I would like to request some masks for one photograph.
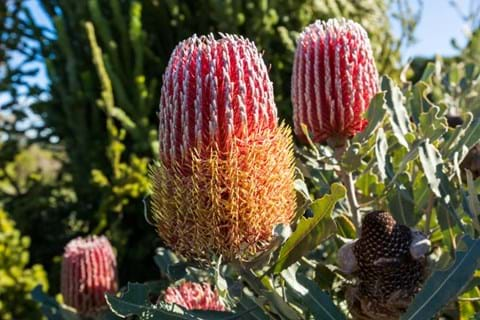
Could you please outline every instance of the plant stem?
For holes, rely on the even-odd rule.
[[[352,215],[352,218],[356,231],[358,237],[361,229],[360,224],[360,214],[359,209],[360,207],[357,200],[355,190],[355,186],[353,177],[352,173],[347,170],[341,166],[341,161],[342,157],[346,150],[348,146],[348,141],[344,141],[346,142],[340,146],[331,145],[334,150],[334,156],[337,161],[339,165],[340,169],[338,173],[340,179],[345,187],[347,191],[347,199],[349,206],[350,211]]]
[[[360,220],[359,207],[355,192],[354,180],[351,172],[347,172],[341,169],[341,179],[347,191],[347,198],[352,216],[353,223],[355,226],[358,236],[360,232]]]

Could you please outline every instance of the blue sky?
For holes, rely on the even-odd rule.
[[[403,62],[416,56],[431,56],[438,54],[445,56],[454,55],[458,52],[451,44],[451,40],[455,39],[460,46],[466,45],[466,26],[459,13],[449,4],[450,0],[423,0],[424,6],[420,22],[417,27],[415,34],[417,42],[403,51]],[[458,0],[457,2],[461,8],[466,9],[470,1],[480,1],[480,0]],[[394,31],[399,34],[399,30],[398,25],[394,25]],[[410,0],[411,5],[416,5],[417,0]]]
[[[421,20],[415,32],[417,42],[407,48],[403,48],[403,63],[416,56],[432,56],[436,54],[445,55],[453,55],[458,52],[452,47],[451,40],[456,39],[459,44],[463,46],[466,42],[465,30],[465,25],[461,18],[459,13],[453,9],[449,3],[451,0],[423,0],[424,8]],[[26,0],[32,11],[33,16],[41,24],[45,26],[49,26],[50,22],[39,6],[37,0]],[[41,86],[47,86],[47,78],[43,66],[39,65],[40,71],[38,75],[29,81],[35,83]],[[466,7],[469,1],[480,1],[480,0],[459,0],[457,1],[461,6]],[[394,24],[394,33],[400,34],[399,26]],[[419,0],[409,0],[414,7]]]

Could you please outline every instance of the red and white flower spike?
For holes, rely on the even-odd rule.
[[[165,290],[164,301],[170,304],[177,304],[189,310],[200,310],[221,311],[225,311],[225,308],[220,299],[217,292],[211,289],[210,285],[206,283],[200,284],[187,281],[176,287],[170,287]]]
[[[306,28],[298,38],[292,77],[292,100],[294,111],[294,124],[296,136],[303,142],[307,140],[302,129],[302,123],[306,126],[313,142],[321,143],[331,139],[342,142],[365,128],[368,121],[362,118],[362,114],[368,107],[371,99],[378,91],[378,75],[367,33],[360,24],[343,19],[330,19],[326,22],[318,20]]]
[[[153,218],[159,235],[167,246],[187,258],[203,260],[222,255],[224,261],[236,259],[248,260],[267,247],[272,239],[272,228],[277,225],[290,222],[295,213],[295,193],[293,188],[294,162],[292,142],[289,128],[282,124],[278,125],[272,85],[267,68],[253,42],[236,35],[222,35],[218,40],[211,35],[198,37],[194,35],[180,43],[174,50],[164,74],[160,100],[159,129],[160,161],[151,169]]]
[[[105,293],[115,293],[118,287],[117,280],[116,259],[111,245],[107,238],[103,236],[91,236],[84,238],[76,238],[69,242],[65,248],[63,256],[61,271],[61,291],[65,304],[75,308],[80,315],[92,316],[106,307],[106,302],[104,296]]]
[[[242,139],[259,131],[276,128],[277,124],[277,113],[274,101],[273,88],[268,76],[268,70],[253,42],[237,35],[223,35],[217,40],[211,35],[198,37],[194,35],[178,44],[174,50],[163,78],[163,84],[161,92],[159,120],[159,132],[160,154],[165,165],[176,163],[190,163],[192,150],[196,148],[200,155],[216,144],[219,151],[226,151],[233,145],[231,141],[237,138]]]

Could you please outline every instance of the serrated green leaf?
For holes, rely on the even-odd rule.
[[[350,218],[344,214],[341,214],[334,219],[337,226],[338,234],[343,237],[351,239],[355,238],[356,234],[355,226],[354,225]]]
[[[361,166],[361,160],[363,155],[360,153],[361,147],[359,143],[352,143],[347,149],[343,155],[341,160],[342,166],[346,171],[351,172],[355,170],[359,167]]]
[[[260,280],[252,270],[243,268],[241,265],[238,269],[242,277],[242,280],[248,283],[250,289],[255,292],[263,304],[267,305],[268,310],[273,313],[278,315],[282,319],[300,320],[301,317],[297,310],[292,307],[283,297],[274,290],[271,280],[268,276],[264,276]]]
[[[377,133],[377,135],[375,147],[375,154],[377,161],[377,165],[380,175],[380,177],[384,182],[387,178],[387,168],[386,170],[387,162],[387,156],[388,146],[386,137],[384,132],[382,128],[380,128]]]
[[[414,183],[413,188],[415,203],[415,208],[418,210],[422,210],[426,206],[429,196],[429,188],[428,183],[424,175],[416,175]]]
[[[434,141],[438,139],[443,136],[443,134],[447,132],[448,126],[446,118],[442,116],[439,116],[440,110],[438,106],[433,105],[428,112],[421,113],[419,119],[419,128],[422,133],[424,138],[431,140],[429,141]]]
[[[254,296],[250,297],[246,295],[243,295],[241,299],[239,301],[237,305],[237,313],[241,313],[244,311],[249,310],[249,312],[248,313],[244,313],[242,318],[240,319],[253,320],[266,320],[270,319],[265,313],[261,307],[254,301]]]
[[[455,236],[453,232],[454,228],[454,222],[449,212],[445,206],[438,206],[436,210],[437,218],[441,230],[442,236],[442,241],[445,246],[451,251],[454,246],[453,245],[455,240]]]
[[[308,188],[303,179],[296,179],[294,182],[294,188],[296,192],[296,199],[297,207],[296,205],[297,210],[296,217],[301,217],[304,213],[306,209],[311,203],[313,201],[311,201]]]
[[[466,131],[471,125],[473,121],[473,117],[472,113],[468,112],[464,114],[463,124],[452,129],[448,134],[446,140],[442,145],[440,151],[442,155],[446,158],[451,158],[457,145],[462,137],[464,137]]]
[[[453,158],[455,153],[459,153],[461,155],[459,158],[459,162],[461,162],[472,147],[478,143],[480,143],[480,119],[476,119],[476,120],[472,122],[470,126],[464,130],[463,135],[447,153],[450,158]]]
[[[385,92],[378,92],[372,99],[368,108],[366,112],[365,117],[368,121],[367,127],[361,132],[356,135],[353,139],[352,143],[361,143],[368,139],[372,135],[376,128],[380,125],[384,118],[386,112],[385,101]]]
[[[419,122],[420,114],[424,112],[425,108],[424,103],[426,99],[425,97],[427,93],[429,86],[424,82],[419,81],[415,84],[412,90],[411,96],[409,98],[409,104],[413,121],[418,124]]]
[[[43,292],[41,284],[33,289],[31,293],[32,299],[40,304],[42,312],[49,320],[81,320],[81,317],[72,309],[59,303],[52,297]]]
[[[387,187],[391,187],[396,181],[397,178],[399,174],[403,173],[407,167],[408,163],[416,159],[417,158],[419,146],[422,142],[421,139],[420,141],[416,141],[411,147],[407,154],[403,157],[398,166],[398,168],[392,178],[389,179],[390,181]]]
[[[444,206],[455,220],[460,228],[464,231],[464,227],[456,209],[458,205],[458,195],[448,177],[443,171],[443,160],[437,149],[427,140],[421,143],[419,150],[419,156],[422,167],[430,188],[440,203],[440,204]]]
[[[297,225],[296,229],[287,241],[281,247],[278,259],[272,269],[274,273],[278,273],[300,259],[303,256],[312,250],[336,231],[336,227],[331,215],[337,201],[345,197],[346,190],[341,184],[335,183],[331,185],[331,194],[328,194],[312,203],[311,208],[313,214],[312,218],[301,217]]]
[[[377,175],[369,171],[358,177],[355,183],[355,186],[360,193],[367,197],[380,195],[384,190],[385,186],[383,182],[380,181]]]
[[[182,315],[178,314],[164,312],[154,307],[149,300],[149,291],[148,287],[138,283],[128,283],[126,292],[120,297],[110,294],[106,294],[106,300],[108,305],[113,313],[122,318],[125,318],[129,316],[137,316],[141,319],[146,319],[148,318],[165,316],[165,319],[185,319]]]
[[[403,320],[421,320],[430,319],[448,303],[452,299],[458,296],[462,290],[472,278],[475,271],[479,266],[480,256],[480,239],[473,239],[466,235],[462,241],[465,246],[463,250],[457,250],[454,263],[451,267],[444,271],[435,271],[427,280],[424,285],[422,290],[415,296],[414,300],[409,307],[407,311],[401,318]]]
[[[394,217],[399,223],[409,226],[415,226],[417,222],[421,219],[421,216],[415,216],[414,209],[414,203],[413,194],[412,183],[408,174],[404,172],[399,175],[396,184],[388,194],[387,197],[390,211]]]
[[[420,81],[428,82],[431,78],[435,71],[435,64],[432,62],[428,62],[421,77]]]
[[[441,166],[443,162],[439,153],[435,147],[427,140],[421,143],[419,147],[419,157],[426,177],[428,182],[431,189],[437,197],[441,197],[440,188],[441,179],[440,181]]]
[[[407,134],[411,131],[410,126],[410,122],[408,114],[406,109],[404,105],[404,98],[400,90],[393,81],[393,80],[388,77],[382,77],[381,88],[386,91],[385,97],[387,109],[387,111],[389,114],[389,118],[392,128],[393,132],[400,144],[401,144],[409,150],[409,146],[405,136]]]
[[[345,315],[337,308],[333,302],[331,297],[320,289],[315,282],[302,275],[295,276],[295,268],[292,268],[282,271],[281,275],[286,282],[287,286],[293,294],[315,319],[323,320],[326,319],[337,320],[346,319]]]

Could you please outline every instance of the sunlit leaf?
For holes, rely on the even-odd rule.
[[[326,319],[337,320],[346,319],[345,315],[335,306],[330,296],[321,290],[315,282],[300,274],[296,277],[295,272],[295,268],[292,268],[282,271],[281,275],[285,280],[288,287],[307,309],[315,319],[321,320]]]
[[[273,272],[278,273],[300,259],[303,256],[312,250],[336,231],[336,227],[331,215],[336,203],[345,196],[345,187],[335,182],[331,187],[331,194],[328,194],[312,203],[311,208],[313,214],[312,218],[301,217],[295,230],[289,239],[282,245],[278,259],[272,268]]]
[[[365,115],[365,118],[368,119],[368,124],[366,128],[361,132],[356,135],[353,139],[352,143],[361,143],[368,139],[372,135],[375,130],[381,123],[384,117],[386,112],[385,101],[385,92],[380,92],[375,95],[372,99],[368,108]]]
[[[388,158],[387,160],[387,156],[388,146],[386,137],[382,128],[380,128],[377,133],[377,138],[375,146],[375,154],[377,161],[377,165],[380,175],[381,178],[384,182],[387,178],[387,169],[386,169]]]
[[[410,226],[415,226],[417,222],[421,219],[421,216],[416,216],[414,210],[414,202],[412,184],[409,175],[405,173],[401,173],[398,177],[397,181],[394,187],[389,192],[387,196],[388,198],[388,203],[390,211],[394,217],[399,223]]]
[[[464,236],[462,243],[464,247],[456,251],[455,260],[454,264],[444,271],[435,271],[424,284],[423,288],[416,296],[406,312],[401,318],[403,320],[421,320],[430,319],[448,303],[452,299],[458,296],[462,290],[469,282],[472,278],[475,271],[479,266],[480,256],[480,239],[473,239],[468,236]]]
[[[399,142],[401,144],[408,149],[409,147],[408,143],[405,137],[405,135],[411,131],[410,126],[410,122],[408,114],[406,109],[404,105],[404,98],[400,90],[393,81],[388,77],[386,76],[382,78],[381,86],[382,90],[386,90],[385,98],[390,121],[394,134]]]
[[[437,197],[441,197],[440,188],[440,180],[441,166],[443,162],[439,153],[433,145],[427,140],[420,145],[419,152],[420,161],[422,165],[424,172],[431,189]]]

